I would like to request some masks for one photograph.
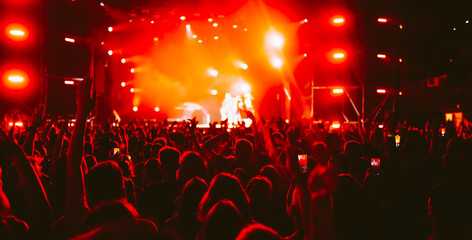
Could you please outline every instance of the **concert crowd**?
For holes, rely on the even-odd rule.
[[[5,116],[0,138],[0,239],[174,239],[178,240],[231,239],[245,240],[310,239],[472,239],[472,187],[472,124],[465,119],[458,124],[433,119],[420,128],[415,128],[406,121],[394,121],[388,116],[382,129],[373,123],[355,124],[346,123],[339,128],[305,119],[289,122],[278,118],[266,119],[250,111],[245,112],[252,121],[251,127],[237,126],[229,128],[227,121],[212,123],[206,128],[197,127],[197,118],[182,122],[146,122],[138,120],[100,124],[88,121],[95,104],[95,96],[91,91],[91,80],[85,80],[77,89],[75,122],[65,118],[45,118],[45,106],[37,106],[32,115],[20,120],[15,114],[14,121],[24,120],[22,126],[9,126]]]

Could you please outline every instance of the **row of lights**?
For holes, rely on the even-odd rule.
[[[342,88],[333,88],[332,91],[333,94],[342,94],[344,93],[344,89]],[[379,88],[381,89],[376,89],[376,92],[379,94],[385,94],[387,93],[387,89],[385,89]],[[397,93],[400,95],[403,95],[403,93],[401,92]]]

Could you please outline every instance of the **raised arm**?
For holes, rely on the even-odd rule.
[[[11,160],[18,174],[21,186],[23,187],[26,202],[32,217],[31,225],[31,229],[36,236],[41,239],[47,237],[53,219],[52,216],[52,212],[45,192],[41,181],[37,172],[25,155],[21,148],[15,143],[9,140],[3,131],[0,131],[0,152],[5,153],[7,158]]]
[[[23,149],[26,155],[29,156],[33,156],[34,148],[34,141],[36,133],[38,127],[42,125],[44,121],[44,109],[45,109],[43,104],[42,104],[35,108],[30,126],[27,129],[27,133],[25,141],[23,145]]]
[[[76,98],[77,111],[76,112],[76,121],[71,138],[68,151],[67,160],[66,202],[65,209],[65,226],[66,236],[71,236],[76,234],[82,220],[89,210],[87,205],[85,193],[83,170],[82,172],[84,143],[85,137],[86,121],[89,114],[92,110],[95,104],[96,96],[95,92],[91,98],[92,79],[87,79],[78,86]]]

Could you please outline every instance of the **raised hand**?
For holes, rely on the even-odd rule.
[[[96,101],[96,94],[95,90],[92,95],[91,92],[91,88],[93,80],[88,78],[85,80],[78,86],[77,91],[76,99],[77,111],[77,116],[86,118],[94,108]]]
[[[43,104],[39,104],[35,109],[32,116],[31,123],[30,127],[35,129],[42,125],[44,123],[45,117],[45,105]]]

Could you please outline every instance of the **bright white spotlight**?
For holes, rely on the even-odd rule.
[[[208,68],[207,71],[207,72],[210,76],[217,77],[219,73],[218,72],[218,71],[212,68]]]
[[[234,30],[235,29],[239,26],[235,24],[236,25],[233,25]]]
[[[280,50],[284,46],[285,40],[282,34],[272,28],[266,33],[265,37],[265,41],[266,47]]]
[[[214,39],[217,40],[220,38],[217,36],[215,36]]]
[[[186,27],[187,30],[190,30],[191,29],[191,25],[189,24],[187,24]]]
[[[136,106],[134,106],[133,109],[134,112],[137,112],[138,111],[138,107]]]
[[[104,7],[102,6],[106,5],[102,2],[100,4],[100,6]]]
[[[67,38],[66,36],[65,40],[66,42],[75,43],[75,39],[71,38]]]
[[[135,91],[134,87],[133,89],[132,87],[130,90],[131,93],[134,93]]]
[[[113,27],[109,26],[111,27],[108,27],[108,31],[111,32],[113,31]]]
[[[211,90],[210,94],[211,92],[211,95],[217,95],[218,91],[216,89],[212,89],[214,90]]]
[[[218,27],[218,23],[213,23],[213,27]]]
[[[183,21],[187,18],[185,16],[181,16],[180,19],[181,20]]]
[[[280,69],[282,67],[283,63],[282,59],[279,57],[271,57],[270,60],[271,65],[275,68],[278,69]]]
[[[195,39],[197,38],[197,35],[192,35],[192,38]]]
[[[124,59],[123,57],[121,60],[121,64],[122,62],[124,64],[126,61],[125,57]]]
[[[248,65],[243,62],[239,60],[234,60],[233,63],[236,68],[238,68],[246,70],[248,67]]]
[[[131,73],[134,73],[135,71],[134,67],[133,69],[132,67],[130,70]]]
[[[156,106],[155,109],[154,107],[155,112],[159,112],[160,110],[160,108]]]
[[[124,87],[126,86],[126,83],[125,82],[121,82],[121,86]]]
[[[109,56],[113,55],[113,51],[112,50],[108,50],[108,55],[111,55]]]
[[[8,81],[12,82],[13,83],[20,83],[24,81],[24,77],[19,75],[10,75],[12,76],[8,76]]]

